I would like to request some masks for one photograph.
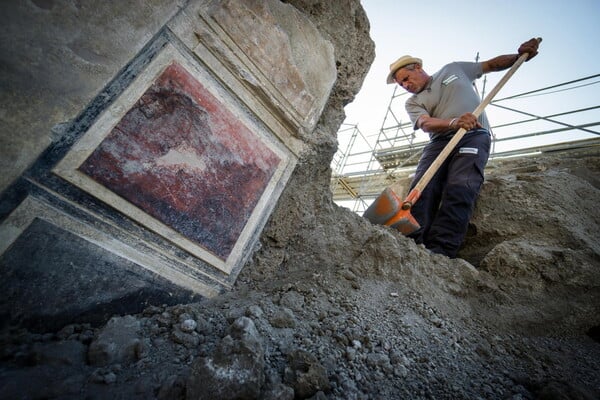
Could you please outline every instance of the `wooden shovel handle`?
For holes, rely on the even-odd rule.
[[[430,181],[440,167],[465,134],[466,132],[465,128],[460,128],[455,134],[426,171],[414,188],[420,194]],[[523,53],[517,60],[473,112],[474,116],[478,118],[485,108],[492,100],[505,84],[528,57],[529,53]],[[538,38],[538,44],[542,38]]]

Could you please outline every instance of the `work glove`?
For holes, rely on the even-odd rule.
[[[538,54],[538,50],[539,42],[541,42],[541,38],[533,38],[529,40],[520,45],[519,49],[518,50],[519,58],[523,53],[528,53],[528,58],[524,61],[528,61],[530,60]]]

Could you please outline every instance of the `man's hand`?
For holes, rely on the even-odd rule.
[[[539,38],[533,38],[529,40],[520,45],[519,49],[518,50],[519,57],[523,54],[528,53],[528,57],[526,61],[530,60],[538,54],[538,49],[539,43],[543,39]]]
[[[477,127],[481,128],[481,124],[478,121],[474,114],[470,113],[465,113],[458,118],[455,123],[455,126],[459,128],[463,128],[467,131],[471,130]]]

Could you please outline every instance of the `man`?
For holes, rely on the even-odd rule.
[[[488,120],[483,112],[478,119],[472,114],[481,101],[474,88],[474,81],[485,73],[508,69],[515,63],[521,54],[528,53],[528,61],[538,53],[538,39],[531,39],[520,46],[517,54],[502,55],[480,63],[466,62],[452,62],[431,76],[424,71],[422,60],[406,55],[392,63],[387,78],[387,84],[397,83],[413,95],[406,102],[405,106],[415,130],[420,129],[429,134],[431,141],[425,147],[417,168],[411,190],[459,128],[463,128],[467,131],[424,190],[419,199],[411,208],[411,213],[422,228],[410,235],[417,243],[423,243],[430,251],[454,258],[463,242],[478,194],[484,179],[484,169],[488,159],[491,143]]]

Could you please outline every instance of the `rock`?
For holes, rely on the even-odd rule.
[[[257,305],[251,305],[246,311],[246,316],[251,317],[257,318],[261,318],[265,314],[264,313],[261,307]]]
[[[353,361],[356,357],[356,349],[355,349],[352,347],[346,347],[346,357],[348,360],[349,361]]]
[[[279,308],[275,313],[269,320],[271,325],[276,328],[293,328],[296,324],[294,313],[290,309],[286,308]]]
[[[174,329],[171,333],[171,339],[176,343],[184,345],[186,348],[191,349],[195,348],[199,345],[200,341],[199,335],[195,331],[189,332],[185,332],[179,329]]]
[[[368,365],[372,367],[377,367],[389,370],[391,369],[390,359],[387,355],[380,353],[369,353],[367,356],[366,360],[367,364]]]
[[[123,317],[112,317],[90,345],[88,352],[88,361],[91,365],[100,366],[117,363],[122,363],[127,364],[139,360],[143,352],[143,343],[140,336],[140,332],[141,326],[139,320],[131,316]]]
[[[400,364],[394,367],[394,374],[399,377],[404,378],[406,378],[408,375],[408,370],[404,365]]]
[[[104,376],[104,383],[109,384],[114,384],[117,380],[117,376],[114,372],[110,372],[105,375]]]
[[[327,391],[331,388],[326,370],[316,357],[306,351],[300,350],[293,350],[288,357],[288,365],[285,370],[284,377],[284,381],[289,384],[294,388],[295,396],[302,399],[310,397],[321,391]]]
[[[304,305],[305,299],[303,295],[295,291],[288,291],[281,296],[280,303],[281,306],[288,308],[296,312],[301,311]]]
[[[190,333],[194,331],[196,329],[197,325],[196,321],[192,319],[186,319],[180,323],[180,330],[186,333]]]
[[[212,355],[198,359],[193,363],[191,372],[187,382],[187,399],[257,399],[265,380],[264,367],[264,351],[261,338],[256,329],[252,320],[246,317],[240,317],[230,326],[229,333],[219,344]]]

